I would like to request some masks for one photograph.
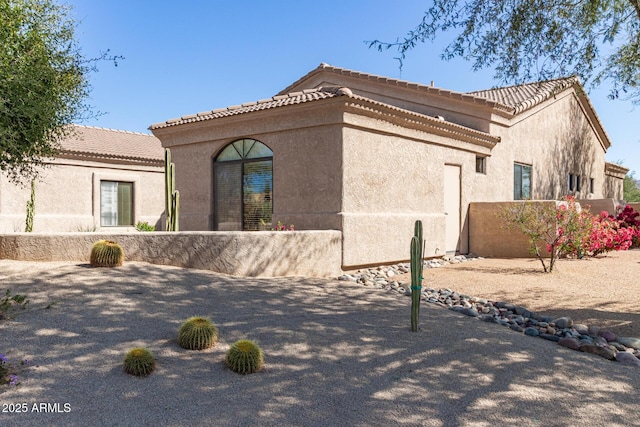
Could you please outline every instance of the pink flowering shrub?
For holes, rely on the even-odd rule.
[[[632,247],[640,247],[640,213],[630,206],[628,204],[616,218],[619,222],[621,228],[630,228],[632,235]]]
[[[289,225],[289,227],[286,226],[281,223],[281,221],[277,221],[277,225],[276,225],[275,229],[271,229],[274,231],[294,231],[294,225],[292,224]]]
[[[500,216],[507,226],[522,231],[529,239],[530,250],[541,262],[545,272],[551,272],[557,259],[561,257],[569,257],[583,258],[587,256],[594,256],[615,250],[626,250],[640,242],[640,214],[628,206],[616,218],[604,212],[596,216],[581,208],[573,196],[567,196],[563,203],[556,206],[528,203],[516,204],[504,210]],[[540,243],[545,244],[549,260],[547,265]]]
[[[631,247],[633,235],[633,229],[628,227],[621,227],[619,221],[603,211],[600,215],[594,218],[593,225],[590,232],[589,241],[589,253],[594,256],[614,250],[626,250]]]
[[[581,208],[573,196],[567,196],[565,200],[566,204],[562,204],[557,207],[556,218],[557,231],[559,238],[558,245],[560,256],[573,255],[580,259],[589,254],[590,246],[589,240],[593,223],[593,216],[586,210]]]
[[[563,256],[575,256],[579,258],[586,256],[596,256],[610,251],[627,250],[636,242],[640,240],[640,215],[628,206],[615,218],[604,211],[594,217],[585,210],[580,211],[576,209],[576,204],[573,198],[567,196],[567,205],[559,207],[556,218],[560,239],[558,245]]]

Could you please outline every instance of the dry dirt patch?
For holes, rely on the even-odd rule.
[[[448,288],[457,292],[496,301],[504,301],[524,306],[530,310],[554,316],[569,316],[577,322],[607,328],[619,335],[640,337],[640,249],[630,251],[614,252],[599,257],[580,260],[560,259],[553,273],[543,273],[541,263],[535,259],[487,259],[450,265],[437,269],[424,270],[425,286],[435,288]],[[398,280],[410,282],[410,275],[401,275]]]

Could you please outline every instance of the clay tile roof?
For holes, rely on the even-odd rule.
[[[541,103],[552,97],[556,94],[580,82],[575,76],[566,78],[518,85],[471,92],[467,94],[491,100],[506,106],[512,109],[513,114],[517,114]]]
[[[367,80],[378,81],[390,85],[409,88],[428,92],[435,93],[457,99],[487,104],[495,104],[495,102],[484,97],[479,97],[469,94],[453,91],[413,82],[386,77],[333,66],[323,62],[316,68],[287,87],[276,95],[282,95],[291,91],[291,89],[310,76],[316,73],[327,71],[337,74],[352,76],[360,79]]]
[[[68,137],[61,141],[61,155],[107,159],[134,162],[150,163],[155,164],[164,162],[164,150],[159,140],[154,135],[80,125],[74,126]]]
[[[302,104],[302,103],[341,96],[352,96],[351,91],[347,88],[326,87],[326,88],[311,89],[293,93],[275,96],[270,98],[206,112],[202,112],[197,114],[184,116],[180,118],[168,120],[164,122],[151,125],[149,129],[158,129],[178,125],[247,113],[257,111],[270,109],[287,105]]]

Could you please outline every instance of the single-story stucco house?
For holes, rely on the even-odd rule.
[[[627,170],[604,160],[611,142],[577,77],[464,93],[335,67],[323,63],[271,98],[181,117],[152,125],[150,130],[170,150],[176,167],[176,185],[181,194],[180,230],[254,230],[273,227],[278,220],[297,229],[334,229],[342,231],[342,268],[406,260],[415,219],[423,220],[427,257],[469,252],[468,213],[469,203],[531,199],[558,199],[569,194],[581,199],[622,198],[622,179]]]
[[[35,204],[34,231],[58,232],[79,231],[117,231],[132,230],[138,221],[159,225],[164,209],[164,151],[158,139],[152,135],[93,127],[76,125],[68,138],[62,141],[60,154],[55,158],[46,161],[35,186]],[[13,183],[0,174],[0,229],[1,233],[25,231],[26,205],[31,193],[30,186],[21,186]]]

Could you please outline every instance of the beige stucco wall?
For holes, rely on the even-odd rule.
[[[138,221],[148,222],[152,225],[160,225],[160,219],[164,209],[164,168],[139,165],[128,165],[70,159],[57,159],[44,169],[36,183],[35,202],[34,231],[62,232],[73,231],[100,230],[100,180],[108,180],[134,182],[134,224]],[[30,197],[30,185],[21,186],[10,182],[4,176],[0,176],[0,232],[13,232],[24,231],[26,216],[26,204]],[[134,230],[133,226],[118,229],[127,230]]]
[[[594,215],[598,215],[602,212],[605,211],[609,214],[617,215],[626,205],[621,204],[620,200],[612,199],[598,199],[596,200],[578,200],[581,206],[590,211],[590,213]]]
[[[339,124],[339,112],[325,107],[309,109],[307,105],[302,108],[277,112],[265,112],[257,117],[234,117],[229,120],[202,123],[192,127],[155,132],[165,147],[171,148],[172,160],[176,166],[176,187],[180,192],[180,230],[211,230],[213,226],[213,162],[218,153],[229,144],[240,138],[253,138],[263,143],[273,151],[273,221],[295,226],[297,230],[320,229],[340,229],[340,205],[342,186],[341,130]]]
[[[502,142],[496,146],[487,164],[488,185],[492,188],[485,193],[486,199],[476,199],[476,201],[490,201],[513,200],[513,173],[514,163],[520,163],[532,166],[532,199],[539,200],[550,199],[559,199],[570,194],[583,199],[599,199],[605,197],[605,177],[604,173],[605,151],[593,128],[585,116],[572,89],[514,118],[508,126],[496,123],[492,125],[492,134],[501,136]],[[581,176],[581,192],[570,192],[568,188],[568,177],[569,173]],[[589,178],[594,178],[595,189],[593,193],[589,192]]]
[[[491,202],[471,203],[469,207],[469,244],[470,252],[478,256],[500,258],[528,258],[533,256],[529,251],[529,240],[521,231],[510,228],[500,216],[505,209],[514,204],[525,203],[533,203],[556,207],[557,201],[535,201],[531,202],[513,201],[511,202]],[[540,242],[539,246],[546,254],[544,242]]]
[[[345,167],[342,215],[343,245],[343,262],[345,266],[401,261],[409,259],[409,248],[415,221],[419,219],[423,222],[426,257],[443,256],[446,252],[446,238],[444,188],[445,164],[459,165],[461,169],[461,211],[459,252],[464,253],[468,251],[466,219],[467,206],[475,190],[483,191],[483,187],[476,186],[475,153],[437,145],[435,136],[424,133],[415,132],[411,137],[396,127],[372,120],[368,128],[347,126],[344,130],[343,154]],[[346,116],[346,122],[362,121],[361,117]]]
[[[370,105],[360,109],[357,101],[342,97],[152,130],[164,146],[171,148],[177,175],[177,186],[181,193],[181,230],[209,230],[212,225],[213,195],[212,160],[222,148],[239,138],[254,138],[268,145],[274,151],[274,220],[295,225],[296,229],[336,229],[342,231],[342,267],[395,262],[408,259],[410,241],[415,220],[420,219],[424,223],[427,257],[444,255],[446,235],[444,197],[444,171],[447,164],[461,167],[460,210],[460,237],[457,250],[461,253],[472,251],[469,234],[472,227],[484,227],[482,222],[470,223],[469,203],[513,200],[514,162],[529,164],[533,170],[533,199],[558,199],[568,194],[567,181],[569,173],[580,175],[582,191],[572,193],[583,199],[603,198],[605,193],[604,146],[595,129],[586,117],[572,88],[509,121],[503,114],[475,127],[488,129],[502,140],[492,148],[489,142],[465,142],[464,138],[426,128],[413,117],[403,117],[404,113],[388,110],[380,114]],[[486,173],[475,173],[475,156],[486,156]],[[474,118],[481,117],[486,105],[481,105]],[[596,183],[593,193],[589,192],[589,178]],[[391,98],[397,94],[393,91],[380,96]]]
[[[123,247],[125,261],[140,261],[159,264],[210,270],[231,275],[260,277],[293,276],[334,277],[340,274],[341,252],[340,231],[314,231],[274,232],[263,231],[255,232],[144,232],[113,234],[93,233],[15,233],[0,235],[0,259],[8,259],[28,261],[57,261],[88,262],[93,244],[102,238],[118,242]]]

